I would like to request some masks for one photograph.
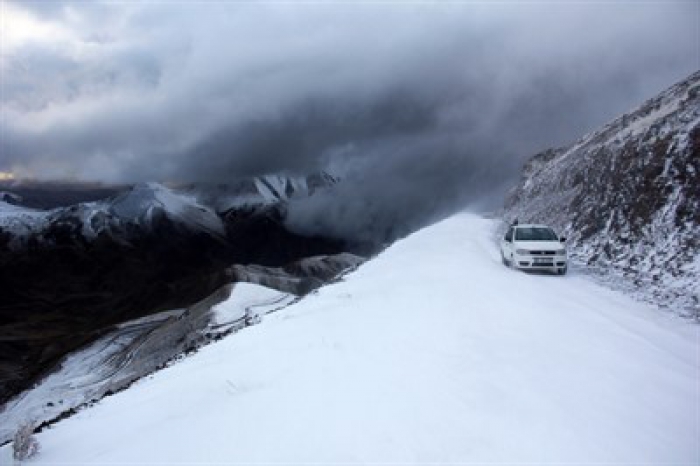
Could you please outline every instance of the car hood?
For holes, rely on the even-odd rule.
[[[531,250],[537,250],[548,251],[557,250],[565,248],[564,244],[558,241],[514,241],[515,248],[519,248]]]

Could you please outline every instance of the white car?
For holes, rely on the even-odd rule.
[[[544,225],[526,224],[510,226],[501,243],[501,254],[504,265],[524,270],[548,270],[563,275],[567,272],[568,262],[566,249],[563,243],[567,240],[558,236],[551,227]]]

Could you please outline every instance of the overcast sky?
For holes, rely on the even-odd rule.
[[[329,168],[364,181],[365,188],[383,193],[389,183],[398,196],[434,190],[447,198],[504,186],[513,181],[524,158],[539,150],[570,142],[698,69],[699,8],[696,2],[430,2],[173,2],[25,1],[2,3],[2,105],[0,169],[22,176],[132,182],[145,180],[218,181],[271,172],[303,173]]]

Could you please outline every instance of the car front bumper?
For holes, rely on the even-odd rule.
[[[521,269],[542,270],[558,270],[567,267],[568,261],[567,257],[559,255],[555,256],[544,256],[546,257],[539,256],[535,257],[530,255],[519,255],[515,254],[513,258],[513,266]]]

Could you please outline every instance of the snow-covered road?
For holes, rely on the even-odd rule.
[[[43,451],[32,464],[139,463],[181,464],[186,463],[418,463],[679,463],[700,463],[700,327],[599,286],[574,270],[567,276],[529,275],[502,267],[493,237],[495,222],[469,214],[459,214],[400,241],[339,283],[329,286],[256,325],[213,345],[38,435]],[[0,453],[2,460],[10,458],[7,446]]]

